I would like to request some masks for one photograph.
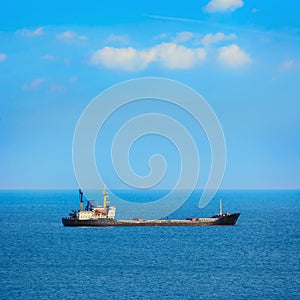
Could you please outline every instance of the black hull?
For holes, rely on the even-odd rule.
[[[235,225],[240,215],[240,213],[235,213],[225,216],[220,217],[215,225],[220,225],[227,226],[225,225],[231,226]]]
[[[116,220],[108,219],[86,220],[79,220],[75,218],[62,218],[62,222],[64,226],[71,227],[119,227],[127,226],[125,227],[133,226],[231,226],[235,225],[240,214],[241,213],[236,213],[216,218],[209,218],[193,220]]]

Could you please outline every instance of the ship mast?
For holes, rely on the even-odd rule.
[[[221,217],[222,213],[222,199],[220,199],[220,210],[219,214]]]
[[[108,203],[108,198],[109,194],[107,192],[106,187],[104,184],[103,193],[103,207],[106,208]]]

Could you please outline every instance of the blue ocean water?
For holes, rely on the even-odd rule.
[[[209,216],[218,211],[218,199],[222,197],[224,209],[230,212],[242,212],[237,225],[228,227],[148,227],[92,228],[67,228],[62,226],[60,217],[68,215],[69,210],[78,206],[78,198],[77,191],[0,191],[0,232],[1,236],[0,277],[0,299],[196,299],[216,298],[221,299],[300,299],[300,191],[220,191],[215,199],[203,210],[197,210],[198,194],[193,194],[187,202],[171,217],[182,218],[192,215]]]

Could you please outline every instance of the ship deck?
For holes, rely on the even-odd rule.
[[[235,225],[236,222],[240,214],[236,213],[225,216],[223,216],[216,218],[197,218],[186,220],[147,220],[141,219],[125,220],[103,219],[99,219],[79,220],[75,218],[63,218],[62,222],[64,226],[71,226],[94,227],[105,227],[138,226],[213,226],[224,225],[222,226],[231,225]]]

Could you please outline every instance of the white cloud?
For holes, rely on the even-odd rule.
[[[41,57],[42,59],[51,61],[55,60],[54,56],[50,54],[46,54]]]
[[[75,75],[71,76],[69,79],[69,83],[76,83],[78,81],[78,77]]]
[[[148,50],[143,50],[139,51],[131,47],[124,48],[105,47],[93,53],[90,59],[90,64],[95,65],[102,65],[108,68],[113,69],[119,69],[127,71],[136,71],[140,70],[145,69],[148,65],[154,58],[154,56],[152,52]]]
[[[126,71],[138,71],[147,68],[150,63],[155,62],[159,63],[162,66],[169,69],[186,69],[194,67],[197,64],[205,59],[206,55],[205,50],[201,48],[188,48],[184,46],[173,43],[162,43],[151,48],[142,50],[137,50],[131,47],[125,48],[121,48],[105,47],[93,53],[90,59],[90,64],[93,65],[104,66],[111,69],[120,69]]]
[[[162,33],[153,37],[155,38],[153,39],[157,39],[155,40],[160,39],[165,39],[169,37],[171,35],[168,33]]]
[[[117,43],[125,45],[130,43],[130,39],[129,39],[128,35],[118,35],[112,34],[108,37],[107,41],[110,43]]]
[[[260,12],[260,10],[256,8],[253,8],[252,11],[253,14],[255,14],[259,12]]]
[[[40,36],[44,34],[43,27],[39,27],[35,30],[22,29],[17,31],[17,35],[19,35],[25,37],[33,37]]]
[[[22,87],[23,90],[37,90],[40,86],[46,79],[44,78],[37,78],[35,79],[29,83],[24,84]]]
[[[180,43],[188,41],[192,39],[193,39],[194,35],[192,32],[178,32],[176,35],[176,36],[173,40],[174,43]]]
[[[53,93],[57,93],[55,92],[61,93],[65,91],[66,89],[64,85],[60,84],[52,84],[50,87],[49,91]]]
[[[7,59],[7,55],[3,53],[0,53],[0,62],[2,62],[6,60]]]
[[[202,42],[205,45],[207,45],[220,42],[223,41],[227,41],[232,40],[236,38],[236,35],[234,34],[224,35],[226,34],[222,33],[219,32],[215,34],[207,34],[203,37]]]
[[[221,47],[219,50],[219,57],[218,55],[219,60],[223,65],[234,68],[236,67],[240,67],[247,64],[251,62],[251,57],[238,46],[236,44],[232,44],[232,45]]]
[[[56,34],[57,39],[62,40],[67,42],[74,41],[80,41],[87,40],[87,37],[83,35],[80,35],[75,32],[71,31],[65,31],[61,33],[57,35]]]
[[[204,7],[204,11],[212,13],[214,12],[218,12],[233,11],[243,6],[243,1],[241,0],[212,0]]]
[[[188,69],[193,67],[206,59],[206,51],[202,48],[188,48],[184,46],[173,43],[165,43],[158,45],[153,48],[152,49],[156,55],[157,61],[164,67],[170,69]]]
[[[294,60],[290,59],[290,60],[285,61],[280,64],[278,68],[279,71],[282,72],[286,72],[291,70],[295,68],[297,64],[298,63]]]

